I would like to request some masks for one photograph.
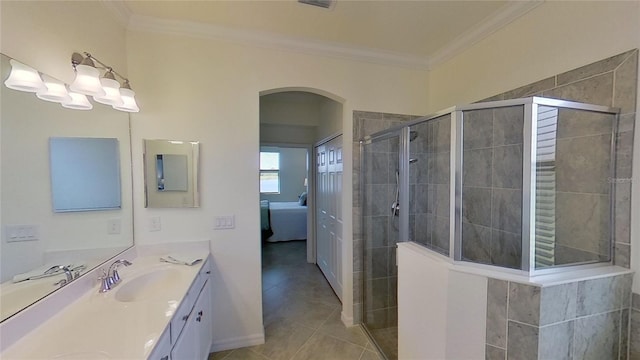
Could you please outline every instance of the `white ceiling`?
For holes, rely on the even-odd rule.
[[[172,1],[148,1],[128,0],[124,1],[105,1],[105,5],[116,11],[129,27],[135,29],[165,31],[169,29],[181,33],[197,32],[200,36],[205,33],[215,37],[226,37],[232,40],[260,42],[273,46],[296,48],[309,52],[316,50],[329,55],[339,55],[399,65],[427,68],[470,46],[538,5],[541,1],[494,1],[482,0],[464,1],[452,0],[442,1],[420,0],[409,1],[401,0],[337,0],[332,10],[301,4],[295,0],[213,1],[176,0]]]

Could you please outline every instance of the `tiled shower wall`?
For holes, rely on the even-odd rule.
[[[397,218],[391,216],[391,204],[395,199],[395,173],[398,155],[398,143],[388,140],[373,145],[372,157],[369,162],[371,173],[366,185],[371,195],[366,208],[360,193],[361,181],[361,157],[359,140],[363,137],[416,118],[416,116],[358,111],[354,111],[353,168],[353,281],[354,323],[362,323],[364,290],[369,293],[369,302],[366,306],[369,313],[373,316],[369,321],[375,328],[384,328],[397,325],[397,269],[395,264],[396,246],[398,235]],[[366,244],[366,251],[370,252],[367,257],[369,263],[366,267],[369,272],[365,277],[364,252]],[[366,277],[368,284],[363,284]]]
[[[628,337],[628,327],[630,310],[632,274],[621,275],[545,287],[517,283],[489,278],[487,298],[486,360],[571,360],[609,360],[627,359]]]
[[[448,114],[439,118],[411,126],[411,130],[414,135],[410,145],[410,158],[414,160],[409,167],[410,189],[409,214],[409,238],[429,248],[445,255],[449,255],[450,219],[450,150],[451,128],[451,116]]]
[[[521,269],[522,189],[522,171],[524,106],[511,107],[468,111],[463,112],[463,152],[462,258],[476,262]]]
[[[630,268],[631,179],[634,127],[636,116],[638,49],[629,51],[492,97],[481,101],[501,100],[534,96],[543,96],[601,105],[619,107],[621,111],[616,142],[616,175],[614,181],[615,186],[614,219],[614,263],[622,267]],[[544,288],[540,291],[528,290],[534,298],[542,293],[542,299],[551,298],[562,304],[572,305],[572,299],[567,303],[559,300],[571,298],[575,286],[578,292],[577,308],[580,309],[580,301],[605,301],[610,306],[592,306],[602,313],[590,316],[587,310],[577,311],[575,320],[548,326],[527,322],[509,321],[508,329],[509,335],[535,338],[537,358],[627,359],[627,349],[631,359],[640,359],[640,316],[636,310],[631,310],[631,317],[623,298],[611,297],[616,294],[611,288],[622,284],[630,288],[630,280],[616,281],[608,284],[602,281],[589,284],[581,282],[559,287]],[[509,348],[506,339],[498,340],[490,338],[489,325],[502,317],[488,307],[487,318],[487,359],[522,358],[521,347]],[[516,306],[528,306],[529,299],[525,296],[508,300]],[[573,348],[571,357],[549,357],[547,352],[552,350],[558,354]],[[491,298],[496,286],[506,286],[500,283],[489,282],[489,302],[496,300]],[[618,331],[619,348],[615,350],[615,340],[608,336]],[[590,130],[588,122],[580,122],[582,129]],[[600,228],[591,231],[600,231],[602,227],[610,224],[590,224]],[[595,205],[585,203],[584,209],[593,209]],[[573,333],[573,338],[563,337],[561,333]],[[633,294],[637,309],[639,294]],[[573,341],[569,346],[561,340]],[[582,215],[574,221],[584,221]],[[525,285],[514,285],[515,290]],[[509,295],[513,292],[509,283]],[[586,135],[597,136],[597,132]],[[584,296],[580,297],[582,287]],[[559,325],[565,327],[561,332]],[[597,344],[597,348],[588,345]],[[614,312],[619,311],[619,318]],[[527,342],[534,349],[531,341]],[[616,307],[611,304],[621,305]]]

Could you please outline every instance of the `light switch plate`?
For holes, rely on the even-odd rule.
[[[149,230],[150,232],[154,232],[161,231],[161,219],[158,215],[158,217],[151,217],[149,220]]]
[[[214,219],[214,230],[234,229],[235,227],[235,215],[227,215],[225,216],[216,216]]]
[[[11,242],[34,241],[39,239],[38,232],[38,225],[6,225],[5,228],[6,241]]]

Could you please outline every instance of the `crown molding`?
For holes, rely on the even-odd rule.
[[[468,31],[459,36],[447,45],[438,50],[430,59],[429,68],[432,68],[447,61],[478,43],[489,36],[527,13],[542,4],[546,0],[529,0],[525,1],[510,1],[493,14]]]
[[[421,69],[426,69],[429,64],[429,60],[419,56],[346,45],[339,43],[320,41],[259,31],[240,29],[187,21],[162,19],[134,14],[130,17],[129,26],[130,30],[151,32],[194,37],[227,41],[273,49],[281,49],[314,55],[329,56],[349,59],[379,64]]]
[[[100,0],[101,4],[107,9],[111,12],[116,21],[126,28],[128,28],[130,19],[132,17],[132,13],[128,6],[123,1],[109,0]]]
[[[351,46],[341,43],[321,41],[260,31],[233,28],[189,21],[164,19],[133,14],[124,1],[100,0],[109,9],[120,23],[126,26],[128,30],[149,32],[219,40],[266,48],[285,50],[319,56],[333,57],[390,66],[395,66],[413,69],[428,70],[451,59],[543,3],[545,0],[508,1],[508,3],[468,31],[459,36],[447,45],[438,50],[432,57],[426,57],[409,54],[355,46]]]

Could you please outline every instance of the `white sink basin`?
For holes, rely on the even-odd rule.
[[[121,302],[134,302],[148,300],[152,300],[155,298],[162,299],[162,295],[166,292],[167,287],[171,286],[175,281],[179,280],[180,273],[177,269],[166,268],[139,275],[123,284],[116,290],[115,299]]]

